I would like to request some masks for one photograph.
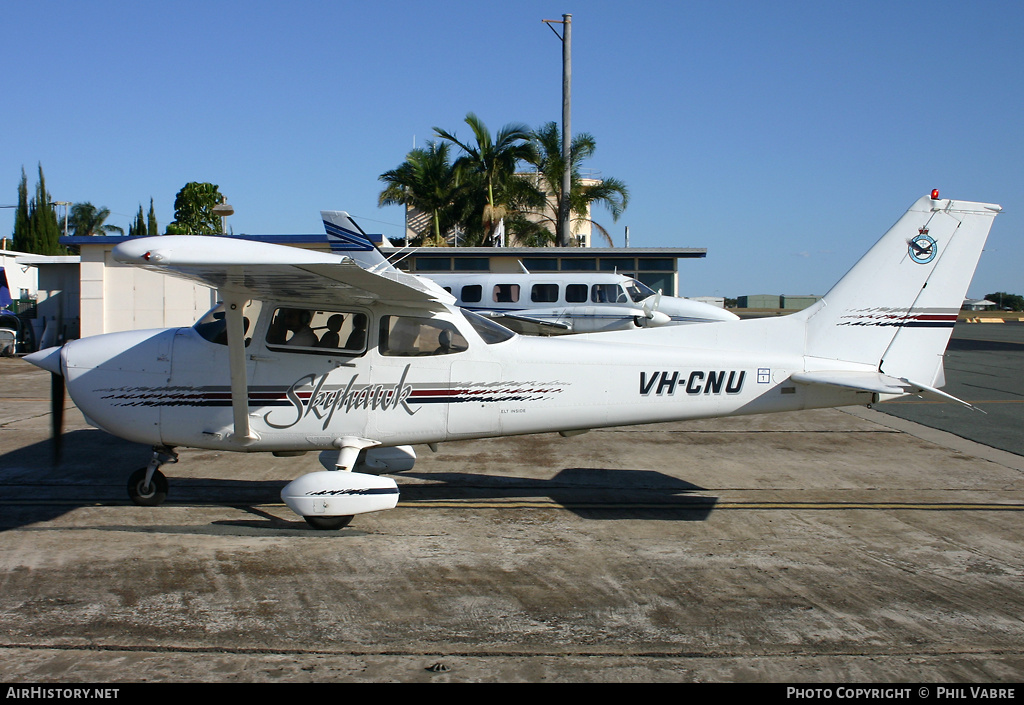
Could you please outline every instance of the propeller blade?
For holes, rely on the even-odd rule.
[[[64,377],[56,373],[51,373],[51,423],[52,445],[54,463],[61,462],[65,390]]]
[[[643,309],[647,319],[654,319],[654,313],[659,309],[662,291],[659,289],[656,295],[652,297],[648,297],[643,304]]]

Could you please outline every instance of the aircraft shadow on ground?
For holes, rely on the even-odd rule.
[[[565,468],[549,479],[525,478],[454,472],[407,472],[395,475],[404,501],[523,502],[548,500],[584,518],[598,520],[648,518],[682,521],[703,521],[714,508],[717,498],[705,496],[703,488],[659,472],[644,470],[590,468]],[[0,532],[50,520],[83,506],[129,504],[126,487],[129,474],[149,461],[150,448],[93,429],[68,432],[63,438],[60,462],[56,462],[50,441],[31,444],[0,456],[0,505],[4,505],[0,526]],[[254,504],[279,504],[281,489],[302,471],[278,480],[257,480],[189,477],[175,480],[174,464],[163,467],[170,480],[169,504],[194,504],[242,507]],[[248,528],[287,528],[280,519],[250,507],[252,519],[237,523]],[[403,483],[402,477],[415,478],[429,484]],[[244,473],[245,457],[239,454],[239,474]],[[317,464],[308,471],[321,469]]]
[[[625,519],[649,516],[673,520],[704,521],[716,505],[717,498],[706,496],[704,488],[657,471],[641,470],[594,468],[566,468],[549,479],[525,478],[464,473],[428,472],[404,472],[397,476],[404,498],[411,501],[454,499],[473,501],[495,501],[508,502],[550,499],[554,503],[587,519]],[[421,479],[433,483],[428,485],[401,485],[402,476]]]

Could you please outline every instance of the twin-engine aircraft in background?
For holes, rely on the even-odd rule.
[[[626,330],[666,325],[739,320],[736,315],[722,308],[690,299],[662,295],[635,279],[618,273],[524,273],[481,274],[459,273],[426,273],[421,275],[437,283],[455,296],[457,305],[489,317],[518,333],[548,335]]]
[[[552,335],[588,333],[694,323],[738,320],[738,316],[722,308],[696,300],[662,295],[636,279],[616,272],[587,272],[531,273],[520,262],[521,273],[464,273],[424,272],[417,275],[434,281],[454,296],[456,305],[488,317],[518,333],[530,335]],[[322,214],[327,235],[337,250],[370,239],[346,212],[326,212]],[[391,245],[385,237],[383,245]]]
[[[942,199],[934,192],[918,200],[821,301],[791,316],[556,337],[520,336],[484,317],[455,306],[455,298],[431,281],[396,270],[341,212],[324,212],[324,222],[347,240],[347,256],[213,237],[166,236],[129,240],[114,248],[117,261],[195,280],[218,289],[224,303],[190,328],[119,332],[77,340],[30,355],[25,359],[62,377],[74,402],[92,424],[122,438],[153,446],[151,462],[130,477],[129,492],[136,503],[158,505],[167,494],[167,481],[158,468],[181,446],[234,451],[291,454],[317,449],[327,470],[303,475],[281,490],[286,505],[318,529],[345,526],[353,515],[396,506],[399,488],[393,479],[374,474],[408,470],[416,459],[411,445],[554,431],[566,436],[599,427],[866,404],[895,395],[914,394],[959,402],[942,391],[944,350],[999,205]]]

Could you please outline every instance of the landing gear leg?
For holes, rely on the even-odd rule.
[[[168,491],[168,481],[159,468],[163,463],[177,463],[178,457],[172,448],[164,446],[154,446],[152,455],[148,466],[137,470],[130,475],[127,486],[129,496],[133,503],[140,506],[158,506],[165,501]]]

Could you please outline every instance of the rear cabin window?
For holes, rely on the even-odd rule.
[[[566,286],[566,302],[571,303],[580,303],[587,302],[588,298],[588,286],[585,284],[571,284]]]
[[[366,351],[368,317],[360,312],[293,308],[280,308],[275,311],[266,336],[267,347],[290,352],[311,352],[323,354],[335,354],[356,355]]]
[[[481,301],[482,297],[482,285],[467,285],[462,287],[461,292],[461,300],[465,303],[476,303]]]
[[[515,303],[519,301],[520,291],[519,285],[515,284],[496,284],[493,289],[493,301],[499,303]]]
[[[406,316],[395,316],[391,315],[382,317],[380,324],[378,351],[383,356],[403,357],[445,355],[461,352],[468,349],[468,344],[465,338],[452,323],[446,321]]]
[[[531,291],[531,301],[537,303],[550,303],[558,301],[559,288],[557,284],[533,284]]]

